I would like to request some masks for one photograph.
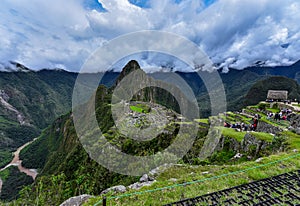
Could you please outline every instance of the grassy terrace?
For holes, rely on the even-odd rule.
[[[222,132],[223,135],[227,137],[233,138],[239,141],[240,142],[242,141],[246,133],[247,132],[239,132],[232,128],[221,128]]]
[[[138,104],[136,105],[131,105],[130,108],[131,110],[139,113],[149,113],[151,109],[150,107],[144,104]]]
[[[243,184],[266,178],[299,169],[300,165],[300,136],[290,131],[284,131],[277,135],[286,137],[289,146],[288,151],[262,158],[261,162],[249,161],[231,165],[227,164],[221,165],[207,165],[203,166],[179,165],[173,166],[167,169],[155,178],[157,181],[150,186],[141,188],[140,190],[129,190],[124,193],[112,193],[106,194],[107,200],[107,205],[161,205],[177,201],[182,199],[194,197],[221,190]],[[282,121],[276,122],[273,120],[268,120],[264,113],[255,111],[258,106],[247,107],[248,112],[261,115],[261,121],[283,129],[287,128],[287,121]],[[229,112],[225,115],[221,115],[218,117],[231,123],[241,122],[250,123],[251,118],[240,114]],[[247,132],[239,132],[231,128],[225,128],[221,126],[219,128],[224,136],[236,139],[241,142]],[[274,138],[272,134],[261,132],[250,132],[250,134],[263,141],[272,142]],[[89,200],[85,205],[102,205],[102,201],[103,195]],[[198,119],[193,121],[208,124],[208,119]],[[276,112],[276,109],[266,109],[269,111]],[[298,151],[293,152],[294,148]]]
[[[200,123],[209,124],[209,120],[207,119],[195,119],[194,121],[198,123]]]
[[[230,128],[221,128],[222,130],[222,134],[227,137],[233,138],[239,141],[240,142],[244,139],[244,135],[245,136],[247,132],[241,132],[234,130],[236,129]],[[274,136],[268,133],[260,132],[251,132],[249,133],[257,138],[257,139],[269,142],[272,142],[274,137]]]
[[[137,191],[135,190],[130,190],[124,193],[114,194],[111,193],[107,194],[108,201],[108,205],[161,205],[180,200],[181,199],[194,197],[242,184],[292,171],[300,168],[300,153],[282,153],[264,158],[261,162],[258,163],[254,161],[243,163],[239,165],[207,166],[174,166],[168,169],[158,176],[156,183],[148,187],[144,187]],[[99,202],[98,206],[101,205],[102,195],[89,200],[85,205],[94,205]],[[178,179],[175,183],[169,180],[172,178]],[[187,184],[183,183],[191,182]]]
[[[300,135],[298,135],[290,131],[284,131],[280,133],[287,138],[287,141],[290,147],[290,149],[296,149],[300,150]]]
[[[257,138],[257,139],[262,140],[268,142],[272,142],[274,138],[274,136],[268,133],[260,132],[252,132],[251,134]]]

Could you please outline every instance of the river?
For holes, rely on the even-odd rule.
[[[1,171],[2,171],[11,166],[15,166],[18,167],[19,171],[24,173],[33,178],[34,181],[38,173],[37,170],[33,169],[28,169],[22,166],[22,161],[19,157],[20,151],[30,144],[36,140],[36,139],[33,140],[23,145],[17,149],[14,153],[14,157],[12,161],[10,163],[0,170]],[[0,177],[0,194],[1,192],[3,182],[2,181]]]

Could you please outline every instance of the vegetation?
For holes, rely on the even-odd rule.
[[[209,120],[207,119],[195,119],[194,121],[198,122],[199,123],[209,124]]]
[[[222,130],[222,134],[226,137],[234,138],[235,139],[239,141],[240,142],[242,141],[246,133],[247,132],[239,132],[232,128],[221,128]]]
[[[130,190],[124,193],[117,193],[119,194],[110,193],[106,195],[108,199],[108,205],[161,205],[176,201],[185,198],[189,198],[198,196],[239,185],[288,172],[296,170],[300,167],[300,156],[289,153],[282,153],[265,158],[260,163],[253,161],[244,163],[237,165],[229,165],[215,166],[211,165],[203,166],[195,166],[191,167],[187,165],[178,166],[174,166],[166,170],[157,177],[157,182],[150,186],[141,188],[137,193],[135,190]],[[99,196],[89,200],[85,205],[93,205],[99,202],[101,203],[103,196]],[[170,178],[176,178],[176,183],[172,182]],[[193,182],[190,184],[183,184],[187,182]],[[157,188],[165,188],[161,190]]]
[[[0,199],[6,201],[10,201],[18,198],[19,196],[19,191],[21,190],[23,186],[28,185],[33,183],[33,182],[32,178],[23,173],[20,172],[17,167],[12,166],[8,168],[1,172],[0,171],[0,176],[3,182],[2,190],[0,195]]]
[[[6,149],[2,149],[4,150],[0,150],[0,168],[4,167],[5,166],[9,163],[10,163],[13,158],[12,152]]]
[[[141,113],[149,113],[151,111],[151,107],[150,107],[145,104],[143,104],[139,103],[139,104],[129,106],[131,107],[129,108],[133,111]]]
[[[274,136],[268,133],[262,132],[254,132],[251,134],[257,138],[257,139],[262,140],[268,142],[272,142],[274,138]]]
[[[124,194],[127,198],[112,198],[108,203],[114,205],[158,205],[189,197],[196,196],[221,189],[289,171],[299,168],[299,157],[282,161],[281,158],[292,156],[291,149],[300,149],[299,135],[289,131],[284,131],[274,136],[261,132],[251,132],[256,138],[270,144],[263,155],[273,155],[263,158],[262,162],[256,162],[245,154],[240,160],[232,160],[237,152],[231,145],[233,140],[240,143],[247,132],[241,132],[228,128],[223,128],[224,147],[220,150],[213,152],[212,156],[204,160],[200,159],[199,155],[208,134],[210,120],[206,119],[187,120],[183,122],[173,121],[164,128],[164,132],[151,140],[143,142],[136,141],[119,133],[113,120],[111,112],[111,102],[112,90],[100,85],[97,91],[95,111],[100,128],[106,138],[111,144],[125,153],[133,155],[146,156],[161,152],[169,146],[176,138],[180,127],[187,129],[196,125],[199,129],[193,145],[186,155],[179,161],[182,165],[173,166],[167,169],[156,177],[157,182],[149,187],[143,187],[141,191],[171,186],[167,189],[154,191],[138,195],[129,195],[135,190],[130,190]],[[133,177],[122,175],[109,171],[90,158],[80,143],[75,131],[71,113],[59,117],[49,126],[49,122],[53,120],[56,116],[66,112],[70,103],[60,104],[63,98],[69,99],[71,92],[63,84],[66,80],[74,83],[73,74],[67,74],[67,79],[59,79],[59,73],[48,79],[44,76],[50,71],[44,71],[43,75],[36,77],[39,73],[29,73],[30,80],[40,82],[41,88],[34,86],[27,86],[29,82],[25,77],[24,84],[25,90],[19,89],[19,83],[14,83],[18,91],[13,90],[12,86],[4,89],[19,97],[9,101],[28,118],[34,127],[24,127],[18,125],[12,115],[1,110],[0,127],[5,128],[5,137],[0,136],[0,143],[9,143],[8,135],[20,137],[17,141],[21,144],[37,136],[40,130],[47,126],[42,132],[37,140],[21,151],[20,156],[26,168],[38,168],[39,174],[35,182],[20,191],[20,198],[11,204],[36,205],[56,205],[73,196],[84,194],[98,195],[105,189],[115,185],[128,185],[139,180],[138,177]],[[221,75],[224,81],[230,109],[241,109],[243,96],[256,81],[263,78],[247,70],[245,71],[234,71],[230,76],[226,74]],[[138,113],[152,113],[152,108],[145,102],[149,101],[158,103],[178,112],[179,106],[170,93],[162,89],[149,87],[142,90],[139,95],[134,95],[132,100],[139,103],[130,106],[131,110]],[[208,117],[210,113],[209,102],[209,97],[204,85],[195,77],[189,82],[197,95],[199,101],[201,117]],[[266,111],[277,111],[276,108],[269,109],[269,104],[259,104],[246,110],[250,116],[257,113],[262,116],[261,120],[280,128],[286,128],[285,122],[274,122],[266,118]],[[242,122],[249,125],[252,121],[249,116],[229,111],[226,115],[221,115],[217,118],[231,123]],[[5,180],[4,187],[16,184],[16,180],[10,179],[14,172],[5,170],[0,175]],[[0,154],[1,159],[8,161],[9,149]],[[133,69],[139,69],[135,63],[131,62],[133,68],[124,72],[124,76]],[[94,204],[103,197],[99,196],[91,200],[88,204]],[[183,184],[195,180],[202,184]],[[287,147],[282,147],[284,152],[280,154],[276,154],[285,143]],[[169,112],[169,116],[176,118],[175,112]],[[19,183],[28,184],[24,179],[20,178]],[[188,80],[190,76],[183,74],[179,74]],[[108,193],[109,197],[122,194]],[[173,187],[174,181],[182,185]],[[234,75],[240,77],[232,81]],[[123,80],[121,74],[117,81]],[[26,137],[20,136],[25,133]],[[252,97],[247,95],[246,99]]]
[[[260,81],[256,82],[251,88],[247,94],[244,100],[244,106],[251,105],[255,105],[259,103],[261,101],[263,101],[267,98],[267,94],[268,90],[287,90],[288,92],[288,98],[291,99],[298,99],[300,96],[300,87],[298,83],[295,80],[280,76],[272,76],[274,77],[269,77]]]

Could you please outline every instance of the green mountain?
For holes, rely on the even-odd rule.
[[[138,178],[113,173],[101,166],[89,157],[83,148],[75,132],[73,120],[70,112],[72,91],[77,74],[64,71],[56,71],[44,70],[35,72],[24,70],[17,72],[1,72],[0,85],[0,156],[2,167],[11,161],[11,152],[21,145],[40,135],[38,139],[29,146],[22,150],[20,156],[25,167],[38,169],[39,174],[34,184],[22,190],[20,201],[28,200],[27,204],[32,204],[38,200],[40,205],[55,205],[70,197],[86,193],[96,195],[108,187],[119,184],[128,185],[138,180]],[[124,77],[134,71],[140,71],[136,74],[135,79],[144,78],[145,74],[140,68],[136,61],[130,61],[120,73],[108,72],[101,83],[111,88],[101,85],[98,89],[96,99],[96,113],[99,124],[107,140],[121,151],[134,155],[146,156],[163,151],[174,141],[179,129],[182,125],[188,129],[196,126],[198,130],[193,146],[179,163],[186,164],[200,165],[233,163],[231,160],[242,147],[241,141],[245,138],[246,133],[237,133],[231,130],[225,130],[222,139],[223,143],[211,151],[207,159],[203,160],[199,156],[206,139],[211,122],[215,121],[214,118],[203,119],[210,116],[209,96],[203,83],[199,76],[193,73],[176,73],[189,83],[196,95],[200,108],[200,119],[187,119],[182,121],[178,104],[170,93],[156,87],[146,88],[133,95],[133,101],[129,103],[128,113],[134,115],[122,119],[117,128],[113,121],[111,110],[111,101],[112,91]],[[242,71],[233,70],[226,74],[220,74],[223,81],[227,97],[229,110],[236,111],[243,108],[245,96],[248,92],[247,99],[255,99],[255,104],[265,99],[265,93],[253,97],[257,90],[252,91],[251,89],[260,87],[274,80],[263,82],[269,76],[247,69]],[[128,128],[148,128],[149,122],[145,117],[150,117],[160,122],[157,112],[170,117],[162,134],[152,140],[143,142],[134,141],[118,131],[128,132]],[[256,138],[270,141],[266,150],[244,151],[244,158],[234,163],[240,163],[248,160],[246,156],[251,156],[250,160],[277,152],[278,144],[269,134],[262,129]],[[8,184],[17,185],[18,178],[13,178],[12,175],[0,173],[0,177],[4,180],[4,187],[6,196],[1,199],[9,200],[14,199],[21,187],[17,188],[14,192],[13,198],[9,196]],[[251,119],[246,115],[228,113],[226,117],[222,116],[218,117],[222,121],[251,123]],[[297,83],[283,77],[284,84],[278,85],[278,89],[285,85],[292,95],[297,93]],[[166,73],[155,73],[148,76],[155,78],[155,76],[170,75]],[[248,115],[256,114],[255,108],[251,108]],[[149,77],[146,81],[154,81]],[[271,123],[266,120],[266,124],[278,124]],[[276,137],[283,136],[279,132]],[[284,124],[285,129],[290,125]],[[94,74],[85,74],[90,77]],[[293,136],[289,132],[288,136]]]
[[[300,86],[295,80],[280,76],[272,76],[274,77],[269,77],[262,80],[256,82],[250,89],[244,99],[244,105],[255,105],[262,101],[266,100],[267,96],[268,90],[284,90],[288,91],[288,99],[292,100],[296,99],[300,99]]]
[[[112,90],[102,85],[98,88],[96,96],[96,116],[100,127],[104,133],[105,138],[114,146],[125,153],[134,155],[145,156],[160,152],[167,148],[175,139],[181,126],[187,129],[197,128],[196,138],[190,150],[179,162],[184,166],[201,165],[205,168],[210,168],[210,165],[231,165],[233,166],[260,158],[297,148],[298,135],[291,132],[283,132],[282,128],[288,128],[289,122],[270,122],[266,116],[267,111],[256,110],[258,107],[247,107],[247,114],[235,113],[231,112],[207,119],[182,119],[181,115],[171,109],[176,109],[176,105],[165,107],[156,103],[171,101],[165,91],[156,92],[151,88],[144,89],[139,95],[133,95],[133,100],[128,102],[127,114],[118,123],[118,128],[113,120],[111,112],[112,101],[111,103]],[[90,158],[84,149],[76,134],[71,112],[60,117],[46,129],[38,139],[21,151],[22,164],[28,168],[39,168],[39,174],[34,184],[23,189],[20,198],[16,203],[32,204],[38,201],[40,205],[56,205],[73,196],[84,194],[98,195],[105,189],[115,185],[128,185],[138,181],[138,177],[125,176],[109,171]],[[155,138],[144,142],[133,140],[122,133],[131,132],[133,128],[148,128],[150,119],[154,119],[154,122],[160,122],[160,114],[165,114],[168,118],[162,133]],[[251,124],[251,116],[258,112],[263,115],[256,133],[239,132],[233,129],[223,129],[219,126],[209,133],[209,126],[215,122],[225,121],[231,123],[242,122],[248,125]],[[119,83],[125,76],[133,71],[139,71],[134,78],[141,78],[144,74],[136,62],[130,62],[118,78]],[[202,150],[203,145],[211,145],[209,137],[222,132],[217,142],[206,150]],[[242,158],[236,160],[234,156],[238,153],[242,153]],[[199,155],[206,152],[207,158],[203,159]],[[181,170],[180,175],[189,174]],[[264,109],[271,107],[265,104]],[[244,78],[251,78],[246,75]],[[237,80],[236,84],[241,83]],[[272,136],[269,131],[273,132]]]
[[[22,150],[20,156],[23,161],[22,164],[28,168],[39,168],[39,175],[33,187],[36,188],[41,184],[46,186],[45,190],[50,192],[39,194],[38,198],[33,193],[28,201],[33,201],[37,198],[45,204],[49,205],[56,204],[71,196],[78,195],[83,193],[98,194],[105,189],[116,184],[123,184],[127,185],[138,180],[137,177],[126,176],[111,172],[94,161],[89,156],[82,146],[75,132],[72,114],[67,114],[56,120],[51,126],[46,129],[38,139],[29,146]],[[104,86],[99,86],[96,97],[97,101],[96,106],[96,112],[100,127],[109,141],[119,149],[129,154],[138,155],[149,155],[161,151],[167,147],[174,138],[179,125],[175,122],[176,113],[169,109],[154,103],[143,103],[133,104],[130,111],[135,113],[135,117],[130,116],[121,123],[127,128],[134,119],[138,121],[130,126],[133,128],[145,127],[149,124],[142,114],[147,113],[151,120],[159,123],[159,114],[163,113],[171,118],[168,123],[168,125],[158,137],[150,141],[144,142],[137,142],[119,133],[113,122],[111,111],[111,100],[112,91]],[[141,72],[137,74],[136,78],[141,78],[145,73],[141,70],[136,62],[130,62],[124,69],[124,73],[129,73],[136,68]],[[158,93],[151,90],[144,90],[145,98],[151,96],[155,98]],[[57,185],[51,183],[52,179],[59,178],[61,190],[56,192]],[[168,96],[162,94],[156,98],[165,102],[162,98]],[[57,198],[53,198],[54,193],[58,192],[60,194]],[[135,100],[140,101],[136,98],[145,99],[140,95],[135,97]],[[143,108],[142,112],[138,112],[139,108]],[[121,74],[119,80],[123,79]],[[125,70],[129,68],[129,72]]]
[[[0,164],[0,168],[9,163],[11,159],[11,152],[22,145],[31,140],[39,135],[41,129],[43,129],[47,126],[60,115],[64,114],[70,110],[71,106],[71,97],[73,87],[77,74],[64,71],[57,71],[43,70],[36,72],[31,71],[27,69],[25,73],[23,68],[22,71],[14,72],[1,72],[0,85]]]

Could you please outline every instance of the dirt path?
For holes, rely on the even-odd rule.
[[[20,172],[22,172],[33,178],[34,181],[38,173],[35,169],[28,169],[22,166],[22,160],[20,160],[19,155],[22,149],[23,149],[30,144],[36,140],[35,138],[34,140],[25,144],[17,149],[14,153],[14,157],[12,161],[10,163],[0,170],[1,171],[2,171],[11,166],[17,166]],[[2,181],[0,177],[0,193],[1,191],[3,182]]]

